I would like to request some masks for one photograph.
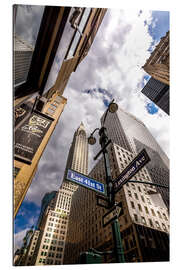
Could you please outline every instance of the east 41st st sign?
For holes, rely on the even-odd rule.
[[[103,183],[99,182],[92,178],[87,177],[87,176],[73,170],[69,169],[68,170],[66,179],[72,182],[80,185],[84,187],[100,193],[104,195],[106,195],[106,187]]]

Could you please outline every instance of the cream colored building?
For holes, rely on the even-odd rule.
[[[37,166],[43,152],[56,126],[67,102],[67,99],[61,96],[60,96],[58,92],[53,92],[53,94],[46,100],[41,112],[42,114],[36,113],[35,116],[29,112],[27,112],[27,115],[20,124],[15,127],[15,143],[14,147],[15,151],[14,170],[15,171],[14,176],[14,216],[16,216],[18,210],[22,202],[31,183],[37,169]],[[37,149],[33,149],[33,138],[31,145],[26,145],[30,135],[36,139],[36,135],[33,135],[31,131],[34,127],[36,130],[32,132],[43,132],[39,129],[47,126],[45,125],[49,125],[48,129],[44,135],[40,144]],[[16,138],[16,131],[20,134],[24,133],[24,144],[19,141],[19,137]],[[28,156],[30,152],[32,156],[31,160],[27,164],[25,155]],[[21,113],[26,113],[22,107]],[[16,149],[18,149],[18,154],[16,158]],[[27,126],[29,130],[29,136],[27,130]],[[46,116],[49,117],[51,118],[46,118]],[[36,128],[40,126],[40,128]],[[18,116],[21,117],[21,115]]]
[[[72,143],[69,152],[67,160],[67,164],[64,177],[64,181],[55,198],[50,201],[47,208],[43,214],[38,226],[40,227],[35,232],[35,234],[39,233],[38,239],[36,243],[33,238],[28,248],[27,257],[23,265],[59,265],[63,263],[66,238],[72,198],[73,194],[77,190],[78,186],[66,180],[66,173],[68,168],[75,170],[84,174],[87,174],[88,168],[88,147],[85,128],[82,122],[76,131],[75,131]]]
[[[119,217],[120,227],[126,262],[145,261],[151,261],[168,260],[168,242],[169,224],[168,211],[162,200],[161,196],[157,194],[155,186],[131,183],[126,183],[123,187],[116,195],[116,201],[119,202],[121,201],[123,206],[123,215]],[[108,210],[96,205],[96,193],[80,186],[73,196],[65,249],[64,264],[74,264],[79,263],[79,257],[81,252],[88,251],[89,248],[94,248],[100,251],[112,250],[114,245],[112,235],[112,229],[110,224],[103,228],[102,223],[102,217]],[[110,165],[113,179],[115,179],[126,166],[133,160],[136,155],[114,143],[109,148]],[[101,182],[105,183],[105,174],[103,157],[101,158],[90,172],[89,176],[96,179]],[[145,166],[136,175],[133,179],[151,182],[151,178]],[[109,257],[104,258],[104,262],[114,262],[114,257],[110,254]]]
[[[165,84],[170,85],[169,70],[169,36],[170,38],[169,30],[166,34],[166,36],[162,37],[159,43],[154,50],[149,58],[146,62],[143,68],[147,73],[155,79]]]

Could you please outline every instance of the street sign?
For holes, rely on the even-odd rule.
[[[97,196],[96,194],[97,204],[97,205],[105,208],[107,209],[111,208],[109,206],[109,202],[108,197],[103,196],[98,194]]]
[[[100,193],[106,195],[106,185],[102,183],[97,181],[94,179],[87,177],[87,176],[73,170],[69,169],[68,170],[66,179],[72,182],[80,185],[87,188]]]
[[[150,158],[147,153],[145,149],[143,149],[136,157],[120,174],[114,181],[114,191],[115,193],[119,191],[124,184],[132,177],[143,167],[150,161]]]
[[[123,215],[122,202],[120,202],[116,205],[109,211],[104,215],[102,219],[103,227],[107,226],[110,223],[115,219],[122,215]]]

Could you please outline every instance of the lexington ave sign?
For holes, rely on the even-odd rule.
[[[115,193],[119,191],[124,184],[132,177],[143,167],[150,161],[150,158],[147,153],[145,149],[143,149],[136,157],[120,174],[114,181],[113,183],[114,185],[114,191]]]
[[[81,174],[80,173],[70,169],[68,169],[67,175],[66,179],[77,184],[100,193],[106,195],[106,187],[103,183],[99,182],[94,179],[90,178],[85,175]]]

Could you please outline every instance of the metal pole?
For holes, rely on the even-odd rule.
[[[113,222],[112,225],[112,229],[113,235],[115,246],[115,250],[116,262],[120,263],[124,263],[125,261],[124,253],[122,245],[122,241],[121,236],[119,222],[117,217]]]
[[[107,191],[107,195],[109,199],[109,203],[111,207],[114,206],[115,201],[114,200],[113,184],[112,179],[111,173],[110,166],[109,158],[107,148],[106,150],[105,146],[108,141],[108,138],[106,133],[106,129],[105,127],[101,127],[100,131],[99,129],[100,140],[99,140],[103,154],[105,167],[106,177]]]
[[[105,166],[106,177],[107,191],[107,195],[109,199],[109,207],[111,207],[115,205],[115,194],[114,194],[112,178],[111,174],[109,158],[107,148],[106,150],[105,146],[108,140],[108,137],[106,133],[106,129],[107,128],[103,127],[99,130],[100,139],[99,141],[102,149],[103,149],[104,162]],[[114,244],[114,249],[117,263],[124,262],[125,262],[124,254],[122,244],[120,229],[118,218],[117,218],[113,221],[112,225],[112,229]]]

